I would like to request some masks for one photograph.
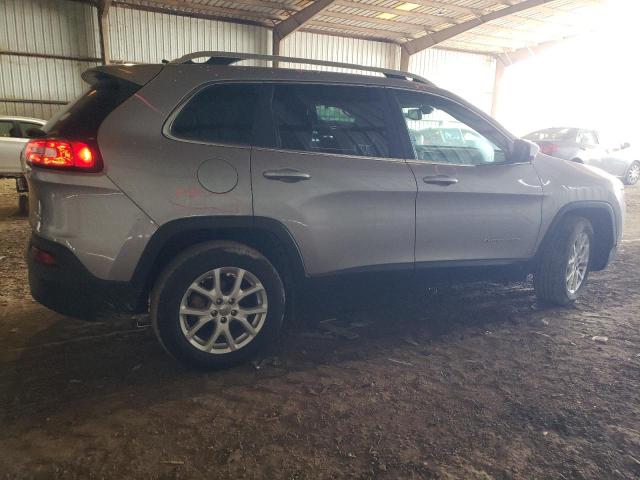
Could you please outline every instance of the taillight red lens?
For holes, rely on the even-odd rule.
[[[32,166],[70,170],[96,172],[102,170],[102,164],[98,148],[83,142],[49,139],[33,139],[27,143],[24,154],[26,162]]]

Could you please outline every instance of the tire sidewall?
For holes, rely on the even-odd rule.
[[[254,251],[242,249],[224,248],[211,248],[198,251],[191,255],[184,255],[174,261],[152,295],[152,317],[155,330],[164,348],[174,357],[193,366],[204,368],[222,368],[239,363],[254,355],[269,342],[275,340],[282,324],[285,304],[285,297],[281,279],[274,267],[263,257]],[[257,336],[247,345],[236,351],[223,354],[213,354],[204,352],[191,345],[184,335],[180,325],[179,309],[184,295],[189,287],[197,278],[211,270],[223,267],[239,267],[251,272],[265,288],[268,304],[268,311],[263,325]]]

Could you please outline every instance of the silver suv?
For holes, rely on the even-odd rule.
[[[524,278],[532,272],[539,300],[564,305],[574,302],[583,290],[589,271],[604,269],[620,241],[625,213],[622,182],[596,169],[540,154],[536,145],[516,138],[480,110],[420,77],[398,71],[279,57],[201,52],[161,65],[95,67],[82,75],[90,85],[87,93],[46,124],[43,137],[30,140],[24,153],[29,170],[31,240],[27,253],[31,291],[36,301],[65,314],[88,318],[105,309],[150,313],[158,337],[168,352],[182,361],[204,367],[224,367],[245,359],[275,338],[293,299],[316,278],[362,278],[357,272],[407,272],[413,285],[439,278]],[[368,71],[378,75],[339,73],[234,65],[245,60],[311,63]]]

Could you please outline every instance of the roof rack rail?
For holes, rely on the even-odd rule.
[[[187,54],[168,63],[170,64],[194,64],[193,59],[198,58],[209,57],[209,59],[201,64],[216,65],[231,65],[244,60],[259,60],[289,63],[307,64],[366,71],[379,73],[389,78],[409,80],[430,85],[434,84],[423,77],[412,73],[396,70],[345,63],[320,60],[304,59],[303,58],[256,54],[237,53],[214,51],[200,51]]]

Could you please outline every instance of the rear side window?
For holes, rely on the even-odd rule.
[[[224,143],[240,145],[251,145],[253,128],[259,99],[259,86],[250,84],[223,84],[207,87],[191,98],[178,114],[172,124],[170,132],[176,138],[214,143]]]
[[[390,152],[390,144],[387,124],[384,91],[378,88],[368,87],[306,85],[276,85],[272,105],[273,119],[279,148],[323,153],[375,157],[388,157]]]
[[[124,80],[108,77],[95,81],[85,93],[72,103],[62,112],[48,122],[44,130],[49,137],[61,137],[69,139],[81,139],[96,138],[99,126],[112,111],[135,93],[141,86]]]
[[[16,129],[13,121],[8,121],[0,120],[0,137],[19,137],[19,134],[15,135],[17,129]]]
[[[37,123],[20,121],[18,122],[21,128],[22,132],[22,137],[25,138],[30,138],[35,135],[30,135],[30,131],[32,134],[34,129],[35,130],[37,131],[42,129],[42,125]]]

